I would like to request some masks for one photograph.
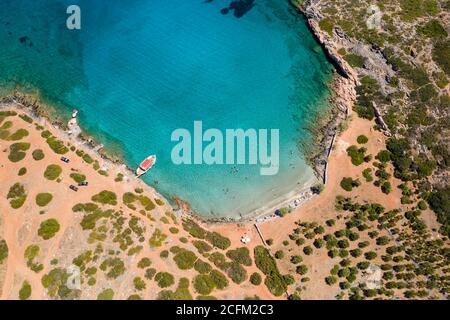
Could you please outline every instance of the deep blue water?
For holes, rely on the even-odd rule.
[[[252,7],[230,5],[231,0],[130,0],[126,1],[64,0],[1,0],[0,5],[0,80],[3,91],[18,86],[38,90],[44,100],[67,114],[74,107],[80,110],[80,124],[104,144],[122,154],[130,166],[136,166],[146,155],[158,154],[158,164],[143,178],[167,196],[177,195],[186,200],[203,216],[230,216],[245,214],[314,180],[312,169],[305,164],[299,142],[308,143],[311,137],[306,127],[325,109],[332,68],[307,29],[303,19],[290,6],[287,0],[255,0]],[[276,176],[259,176],[259,166],[240,165],[234,173],[231,165],[200,165],[176,166],[171,161],[170,154],[174,143],[169,139],[173,130],[179,128],[192,129],[194,120],[201,120],[206,128],[280,129],[280,170]],[[79,4],[82,15],[82,30],[75,31],[66,29],[66,9],[69,4]]]

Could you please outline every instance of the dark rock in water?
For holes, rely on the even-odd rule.
[[[8,35],[12,35],[12,32],[10,31],[9,30]]]
[[[242,17],[250,11],[255,5],[255,0],[235,0],[230,3],[230,4],[228,8],[224,8],[220,11],[222,15],[226,15],[231,11],[233,11],[233,13],[236,18],[240,18]]]
[[[234,15],[237,19],[242,17],[250,11],[255,5],[254,0],[238,0],[236,1],[232,1],[229,8],[233,10],[234,10]]]
[[[29,39],[29,37],[28,36],[24,36],[19,38],[20,43],[26,43]]]

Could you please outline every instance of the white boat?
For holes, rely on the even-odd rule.
[[[139,177],[144,174],[151,169],[156,162],[156,155],[151,155],[145,159],[141,162],[136,170],[136,175]]]

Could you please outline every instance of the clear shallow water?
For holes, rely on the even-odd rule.
[[[167,196],[177,195],[186,200],[202,215],[218,217],[244,215],[280,197],[314,179],[312,170],[304,162],[299,141],[308,142],[310,137],[306,128],[324,108],[332,69],[307,29],[302,18],[283,0],[255,0],[255,6],[247,12],[232,9],[226,14],[222,11],[231,2],[223,0],[82,1],[50,0],[43,1],[3,0],[0,4],[0,79],[3,89],[18,85],[38,89],[44,99],[66,114],[74,107],[80,110],[80,124],[109,148],[120,149],[129,165],[133,167],[149,154],[158,154],[158,163],[143,179]],[[170,154],[174,143],[170,141],[172,130],[179,128],[193,129],[193,120],[201,120],[205,128],[280,129],[280,170],[276,176],[259,176],[259,166],[238,166],[239,171],[233,173],[231,165],[201,165],[179,166],[172,164]],[[82,11],[82,31],[70,31],[65,28],[66,8],[70,4],[79,4]]]

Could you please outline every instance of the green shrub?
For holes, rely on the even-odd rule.
[[[345,177],[341,180],[340,184],[341,188],[345,190],[346,191],[351,192],[353,188],[353,187],[357,187],[361,184],[357,182],[359,181],[358,180],[354,180],[350,177]]]
[[[280,296],[287,291],[287,285],[284,278],[280,273],[274,259],[270,254],[268,250],[262,246],[257,246],[254,250],[255,263],[258,268],[266,275],[265,284],[271,293],[276,296]]]
[[[416,19],[425,15],[436,15],[439,11],[438,6],[436,0],[400,0],[400,6],[401,10],[400,15],[403,20],[410,22]]]
[[[303,249],[304,254],[307,255],[311,255],[313,252],[313,250],[311,246],[305,246]]]
[[[363,68],[364,64],[366,59],[363,57],[359,55],[355,54],[348,54],[344,56],[344,59],[348,62],[350,66],[354,67]]]
[[[183,229],[190,233],[189,234],[195,238],[201,239],[205,239],[206,236],[208,232],[197,224],[197,223],[191,220],[186,220],[184,221],[183,222]]]
[[[110,288],[108,288],[99,293],[97,297],[97,300],[113,300],[114,295],[114,291]]]
[[[306,265],[301,265],[296,268],[296,272],[301,275],[305,275],[308,271],[308,269]]]
[[[449,35],[448,34],[444,27],[442,26],[438,20],[431,20],[424,25],[417,28],[418,33],[419,33],[425,36],[434,39],[445,38]]]
[[[201,274],[208,274],[212,269],[211,265],[206,262],[203,261],[199,259],[198,258],[194,265],[194,269]]]
[[[19,292],[19,299],[22,300],[27,300],[31,296],[32,290],[31,286],[28,281],[25,280],[22,284],[22,286]]]
[[[62,169],[59,165],[51,164],[53,165],[48,165],[44,173],[44,177],[49,180],[53,181],[57,179],[60,175],[62,173]]]
[[[61,155],[66,154],[69,150],[64,144],[64,142],[55,138],[55,137],[52,136],[48,138],[47,139],[46,141],[50,148],[57,154]]]
[[[145,278],[149,280],[152,280],[157,271],[156,269],[152,268],[147,268],[145,274]]]
[[[8,137],[8,140],[11,141],[18,141],[29,135],[29,132],[25,129],[19,129]]]
[[[143,258],[139,261],[137,265],[139,269],[140,268],[143,269],[149,267],[152,263],[150,259],[146,257]]]
[[[433,191],[427,201],[430,207],[436,214],[438,222],[442,224],[440,231],[446,236],[450,236],[450,221],[449,217],[450,207],[450,187],[445,187],[447,188],[437,189]]]
[[[357,143],[360,144],[366,144],[368,142],[368,138],[364,135],[359,135],[357,138]]]
[[[74,173],[70,174],[70,176],[74,181],[78,183],[83,182],[86,180],[86,176],[82,174],[77,173]]]
[[[16,183],[12,186],[11,186],[9,190],[7,195],[7,199],[11,199],[10,204],[13,209],[18,209],[23,206],[24,203],[27,197],[24,186],[20,183]]]
[[[222,290],[227,287],[229,283],[226,277],[220,271],[216,270],[212,270],[209,275],[213,281],[217,289]]]
[[[229,238],[223,236],[216,232],[209,232],[206,237],[206,240],[212,244],[214,246],[223,250],[227,249],[231,244],[231,242]]]
[[[26,122],[31,124],[33,121],[33,119],[27,115],[25,114],[20,114],[19,117]]]
[[[365,178],[366,182],[370,182],[374,180],[373,179],[371,172],[372,174],[372,170],[371,168],[367,168],[365,169],[364,169],[362,173],[364,178]]]
[[[195,240],[194,239],[193,244],[197,249],[200,254],[202,254],[210,251],[214,248],[207,243],[203,241],[199,240]]]
[[[366,150],[367,149],[363,147],[358,149],[356,146],[349,146],[351,147],[347,148],[347,153],[351,158],[352,164],[356,166],[361,165],[364,161],[365,154]]]
[[[424,200],[420,200],[418,203],[418,208],[421,210],[426,210],[428,207],[425,201]]]
[[[450,43],[447,41],[441,41],[435,44],[432,52],[434,61],[439,65],[446,74],[448,76],[450,76]]]
[[[293,256],[292,256],[290,260],[292,262],[290,263],[297,264],[298,264],[302,262],[303,260],[301,256],[297,255]]]
[[[333,35],[333,32],[334,24],[333,20],[332,20],[328,18],[325,18],[319,21],[319,26],[322,30],[326,32],[331,36]]]
[[[250,277],[250,281],[253,285],[257,286],[261,284],[262,280],[262,278],[260,274],[256,272],[254,272]]]
[[[100,265],[99,269],[105,272],[106,272],[106,277],[109,279],[116,279],[123,274],[124,274],[125,270],[125,265],[123,261],[120,258],[116,257],[115,258],[109,257],[104,260]]]
[[[25,151],[27,151],[30,147],[30,143],[18,142],[20,143],[15,143],[10,145],[9,150],[10,148],[10,154],[9,152],[8,158],[11,162],[15,163],[20,161],[24,159],[26,155]]]
[[[215,287],[215,283],[211,276],[207,275],[200,274],[200,275],[195,276],[193,282],[196,292],[202,295],[208,295],[212,292]]]
[[[117,205],[117,197],[115,193],[110,191],[104,190],[99,193],[93,196],[92,197],[91,199],[92,201],[104,204]]]
[[[32,152],[32,156],[34,160],[39,161],[43,159],[44,159],[45,156],[42,150],[41,149],[37,149]]]
[[[277,250],[279,251],[276,251],[274,256],[275,256],[276,259],[280,259],[284,258],[284,252],[281,250]]]
[[[197,260],[197,256],[191,251],[183,249],[184,250],[179,251],[173,258],[179,269],[183,270],[187,270],[193,268],[194,266],[195,261]]]
[[[136,290],[141,291],[145,289],[146,288],[146,284],[144,280],[140,277],[138,276],[133,279],[133,283]]]
[[[157,300],[193,300],[192,296],[189,291],[189,280],[186,278],[181,278],[179,281],[178,288],[174,291],[168,290],[164,290],[158,293]]]
[[[52,194],[48,193],[38,193],[36,197],[36,204],[41,207],[43,207],[47,205],[53,198]]]
[[[229,250],[226,254],[227,257],[231,259],[231,260],[243,265],[247,266],[251,266],[252,264],[252,259],[251,259],[249,250],[245,247],[241,247],[233,250]]]
[[[158,247],[162,246],[162,243],[166,240],[167,236],[159,229],[157,227],[149,240],[149,245],[152,247]]]
[[[390,182],[387,181],[385,182],[381,185],[381,189],[383,193],[388,194],[392,191],[392,187],[390,183]]]
[[[42,222],[41,222],[40,226],[38,230],[38,235],[42,237],[45,241],[51,238],[60,230],[60,226],[57,220],[52,218],[53,219],[48,219]]]
[[[6,241],[2,239],[1,241],[0,239],[0,264],[4,263],[3,262],[8,256],[9,251],[8,248]]]
[[[41,133],[41,137],[45,139],[49,138],[50,136],[51,138],[51,134],[50,131],[46,130],[45,130]]]
[[[376,258],[377,256],[376,252],[372,251],[368,251],[370,252],[366,252],[364,255],[367,260],[372,260]]]
[[[18,172],[18,176],[22,176],[26,174],[27,173],[27,169],[25,167],[21,167],[23,168],[20,168]]]
[[[231,278],[232,282],[239,284],[243,282],[247,279],[247,274],[246,270],[238,263],[234,262],[228,265],[227,275]]]
[[[174,276],[171,274],[167,272],[158,272],[155,276],[155,280],[160,288],[164,288],[172,286],[174,283]]]
[[[330,285],[330,286],[336,283],[337,282],[337,278],[334,276],[329,276],[325,278],[325,280],[326,284]]]

